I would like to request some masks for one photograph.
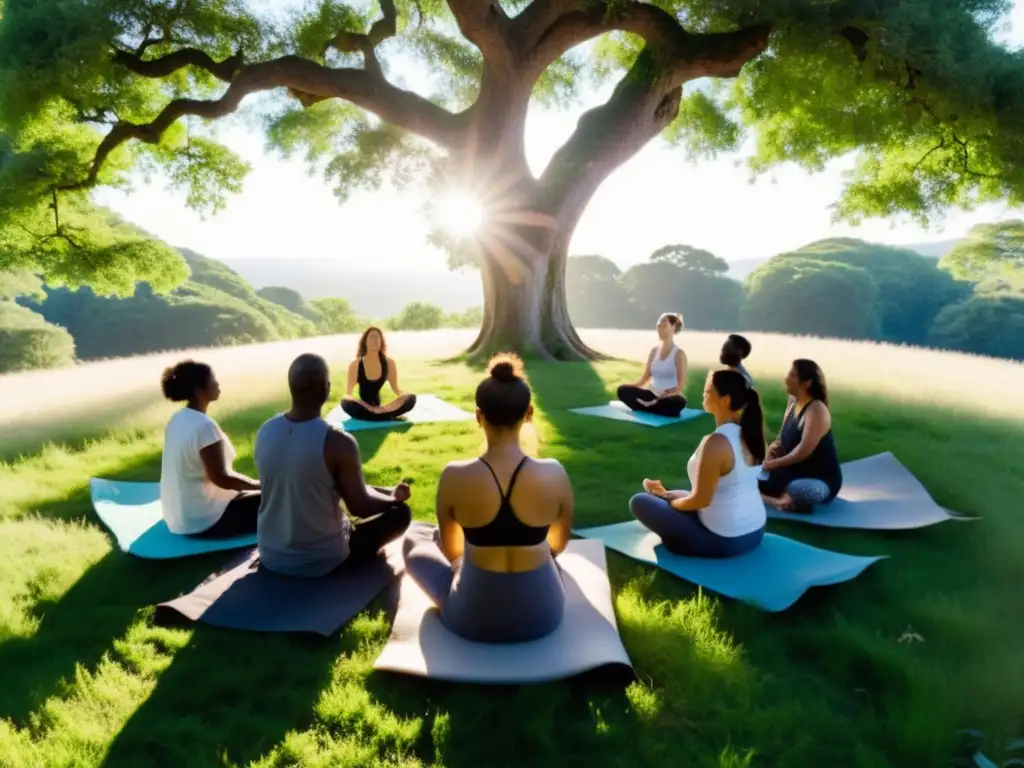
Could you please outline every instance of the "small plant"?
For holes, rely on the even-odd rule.
[[[998,763],[988,757],[981,751],[984,746],[985,736],[979,731],[975,729],[969,729],[960,732],[961,739],[959,755],[949,763],[949,768],[1024,768],[1024,739],[1020,738],[1008,741],[1004,749],[1006,757],[1004,762]]]

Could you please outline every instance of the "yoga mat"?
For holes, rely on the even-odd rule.
[[[604,547],[599,542],[572,541],[558,558],[566,590],[566,612],[561,626],[547,637],[531,642],[503,644],[476,643],[463,639],[447,630],[440,620],[438,611],[416,583],[407,577],[401,581],[399,604],[390,639],[374,664],[375,669],[447,681],[489,684],[524,684],[560,680],[600,668],[607,668],[633,676],[632,664],[620,638],[613,608]]]
[[[773,534],[766,534],[761,545],[751,552],[734,558],[712,559],[678,556],[666,551],[658,536],[635,521],[574,531],[577,535],[601,541],[609,548],[637,560],[657,566],[681,578],[725,596],[750,603],[768,612],[783,611],[791,606],[811,587],[833,585],[853,579],[871,565],[886,557],[857,557],[821,549]]]
[[[785,512],[767,506],[768,517],[826,527],[879,530],[909,530],[928,526],[949,520],[973,520],[978,518],[953,514],[936,503],[922,484],[889,452],[843,464],[843,486],[838,496],[829,504],[817,506],[811,514]]]
[[[673,418],[632,411],[622,401],[614,400],[605,405],[573,409],[569,412],[585,415],[593,416],[634,423],[652,427],[659,427],[688,422],[706,414],[702,409],[685,408],[678,418]]]
[[[474,418],[473,414],[460,409],[430,394],[418,395],[415,407],[407,414],[399,419],[383,421],[364,421],[350,418],[338,405],[323,418],[330,424],[340,426],[347,431],[393,428],[407,423],[450,422],[468,421]]]
[[[261,632],[309,632],[328,637],[352,619],[399,576],[404,568],[400,539],[389,544],[375,560],[349,568],[345,566],[323,577],[303,578],[280,575],[258,566],[258,552],[255,548],[238,564],[221,573],[215,573],[190,593],[158,605],[158,609],[173,611],[187,619],[225,628]]]
[[[121,550],[138,557],[150,559],[173,559],[250,546],[256,543],[256,533],[221,539],[203,539],[172,533],[162,518],[159,483],[125,482],[90,478],[90,488],[93,507],[101,521],[114,535]]]

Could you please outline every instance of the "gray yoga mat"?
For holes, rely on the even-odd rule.
[[[598,668],[633,677],[632,664],[620,638],[613,607],[604,546],[600,541],[573,540],[557,560],[562,570],[567,599],[565,616],[560,627],[547,637],[531,642],[500,644],[474,643],[453,634],[441,622],[438,611],[427,596],[411,578],[402,578],[398,608],[390,638],[374,665],[375,669],[446,681],[489,684],[515,684],[538,683],[569,678]]]
[[[190,593],[160,604],[157,609],[176,612],[187,619],[225,628],[261,632],[307,632],[329,637],[357,615],[404,571],[400,539],[388,545],[376,559],[350,568],[345,566],[326,576],[315,578],[302,578],[280,575],[258,566],[258,551],[253,549],[223,572],[211,576]]]
[[[949,520],[973,520],[978,518],[953,514],[935,502],[925,487],[896,458],[890,451],[843,464],[843,485],[839,495],[829,504],[816,507],[812,513],[804,514],[780,511],[768,506],[768,516],[773,519],[780,519],[826,527],[880,530],[905,530],[921,528]]]

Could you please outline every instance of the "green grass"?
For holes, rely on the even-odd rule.
[[[688,583],[609,553],[618,623],[640,680],[622,689],[584,679],[518,688],[442,684],[372,672],[372,665],[389,632],[386,616],[376,604],[330,640],[239,633],[202,626],[189,630],[155,627],[150,606],[192,587],[226,559],[218,555],[164,563],[142,561],[117,552],[89,509],[88,476],[154,480],[159,476],[160,430],[104,435],[98,425],[88,442],[29,447],[22,457],[0,467],[0,765],[5,766],[497,766],[509,765],[796,766],[943,766],[954,750],[957,728],[978,727],[995,743],[1024,734],[1024,614],[1020,609],[1024,570],[1022,428],[838,392],[834,404],[837,439],[844,460],[890,449],[950,508],[984,515],[984,521],[893,534],[829,530],[773,523],[773,531],[847,553],[891,555],[853,582],[808,594],[786,613],[772,615],[698,591]],[[627,500],[645,475],[678,481],[708,421],[656,430],[566,413],[567,408],[605,401],[616,382],[636,376],[636,366],[611,362],[596,367],[532,365],[541,453],[562,460],[574,481],[579,526],[625,520]],[[370,481],[387,484],[412,475],[416,517],[430,519],[438,471],[448,459],[475,455],[483,437],[472,422],[358,434]],[[403,367],[404,383],[412,391],[434,392],[469,409],[479,372],[462,365],[409,364]],[[238,468],[252,472],[251,440],[260,423],[284,403],[280,400],[237,407],[221,421],[239,450]],[[777,428],[783,402],[781,389],[764,387],[772,428]],[[899,642],[909,629],[924,641]]]

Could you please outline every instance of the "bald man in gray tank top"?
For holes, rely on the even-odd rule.
[[[320,415],[330,395],[329,369],[324,359],[315,355],[303,354],[289,367],[288,378],[292,401],[291,409],[268,420],[257,433],[254,455],[263,494],[257,525],[260,564],[273,572],[302,577],[323,576],[341,565],[364,562],[375,556],[383,545],[402,536],[410,524],[409,485],[401,484],[392,489],[368,487],[363,474],[358,444],[350,435],[328,424]]]

